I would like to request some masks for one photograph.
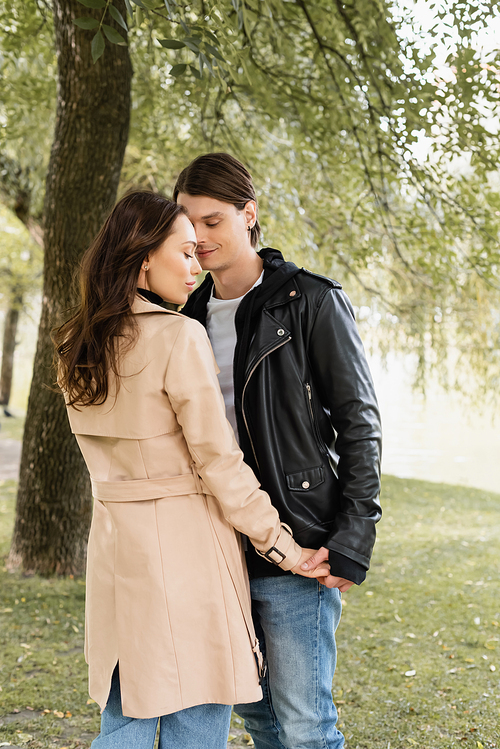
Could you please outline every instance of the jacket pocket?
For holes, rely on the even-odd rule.
[[[288,474],[286,474],[287,487],[290,491],[299,492],[307,492],[317,487],[325,481],[324,470],[323,466],[319,466]]]

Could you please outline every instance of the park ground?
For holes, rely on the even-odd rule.
[[[383,477],[383,517],[368,581],[344,595],[343,618],[338,632],[339,656],[333,691],[348,749],[452,749],[495,749],[500,743],[500,495],[462,487]],[[99,709],[88,697],[83,642],[85,580],[30,577],[8,572],[5,566],[14,517],[16,482],[8,479],[0,482],[0,745],[38,749],[86,749],[98,731]],[[253,745],[235,715],[228,748]],[[16,437],[14,422],[1,438]]]

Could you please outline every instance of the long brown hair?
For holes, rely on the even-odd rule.
[[[131,311],[142,262],[147,255],[154,253],[171,233],[176,219],[185,212],[182,207],[160,195],[149,192],[132,192],[121,199],[115,206],[95,239],[82,258],[79,280],[80,284],[80,302],[74,315],[52,333],[58,360],[58,383],[67,396],[69,405],[83,406],[103,404],[108,395],[108,373],[110,369],[118,378],[118,338],[126,336],[133,343],[135,335]]]
[[[244,209],[247,202],[251,200],[257,202],[251,175],[241,162],[229,154],[222,152],[215,152],[197,156],[180,174],[174,187],[173,198],[177,201],[178,194],[183,193],[193,196],[203,195],[232,204],[240,211]],[[257,247],[261,229],[257,219],[250,233],[252,247]]]

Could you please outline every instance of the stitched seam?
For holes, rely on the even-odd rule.
[[[144,471],[146,478],[150,478],[148,471],[147,471],[143,453],[142,450],[141,444],[141,440],[137,440],[139,453],[142,461]]]
[[[327,738],[324,733],[321,722],[321,719],[319,715],[319,693],[320,689],[319,680],[319,647],[321,620],[321,611],[323,599],[323,592],[321,588],[321,584],[317,582],[318,588],[318,597],[316,637],[316,651],[315,655],[316,669],[316,677],[315,681],[316,685],[315,706],[318,723],[317,727],[322,740],[324,749],[328,749]]]
[[[183,702],[181,683],[178,659],[175,646],[175,642],[172,627],[170,614],[166,592],[165,573],[162,554],[157,513],[157,500],[154,500],[154,506],[156,526],[158,542],[158,546],[161,565],[165,603],[170,633],[172,640],[173,653],[177,672],[178,685],[181,703]]]
[[[221,568],[217,551],[217,544],[226,563],[227,571],[232,583],[236,598],[241,607],[237,590],[228,566],[227,560],[225,560],[219,539],[216,533],[212,517],[209,511],[206,495],[203,495],[205,510],[207,514],[209,522],[212,528],[212,537],[221,584],[222,595],[224,602],[224,606],[226,623],[228,640],[230,647],[232,665],[233,679],[233,688],[235,696],[236,694],[236,673],[234,660],[233,645],[230,634],[231,632],[229,625],[228,610],[226,603],[226,597],[222,580]],[[242,612],[243,623],[246,630],[246,622]]]

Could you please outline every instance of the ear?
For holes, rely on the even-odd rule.
[[[257,206],[255,200],[251,200],[246,203],[244,210],[245,220],[248,225],[253,226],[257,219]]]

